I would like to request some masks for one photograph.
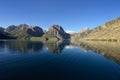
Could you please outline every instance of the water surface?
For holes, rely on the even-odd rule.
[[[120,80],[120,46],[117,44],[119,43],[110,42],[112,43],[98,42],[100,43],[93,42],[81,43],[71,44],[69,41],[65,42],[56,42],[52,43],[46,42],[47,43],[28,41],[11,41],[7,40],[9,41],[0,41],[0,80],[14,80],[12,79],[21,80],[46,80],[46,79],[49,80]]]

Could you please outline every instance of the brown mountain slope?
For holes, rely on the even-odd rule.
[[[118,18],[116,19],[106,23],[105,24],[94,29],[89,33],[91,34],[89,34],[84,38],[93,39],[120,39],[120,18]]]
[[[108,22],[101,26],[97,27],[92,30],[88,31],[90,32],[86,34],[80,33],[79,34],[78,36],[77,34],[77,37],[74,36],[70,39],[75,40],[73,39],[77,40],[75,39],[82,40],[96,40],[94,41],[99,40],[105,41],[103,40],[107,41],[105,40],[111,41],[115,41],[120,40],[120,17],[118,18]],[[81,35],[82,34],[82,37],[80,36],[79,35]]]
[[[120,18],[118,18],[116,19],[106,23],[105,24],[94,29],[84,38],[91,39],[120,39]]]

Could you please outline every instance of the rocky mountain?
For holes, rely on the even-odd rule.
[[[71,35],[71,40],[74,41],[78,40],[82,38],[82,39],[88,35],[88,34],[92,31],[88,29],[90,28],[84,28],[78,33],[74,33],[76,34]]]
[[[41,28],[38,26],[30,26],[25,24],[21,24],[19,25],[15,28],[15,29],[10,32],[10,34],[18,39],[23,39],[28,40],[32,37],[41,37],[44,33],[42,29],[43,28]]]
[[[96,40],[104,41],[108,40],[106,41],[115,41],[120,40],[120,17],[118,18],[113,20],[106,23],[101,26],[99,26],[95,28],[92,30],[89,31],[91,32],[85,32],[79,33],[80,36],[77,36],[77,39],[80,40],[91,40],[98,41]],[[76,35],[71,38],[74,39]],[[81,36],[82,35],[84,34],[84,36]]]
[[[87,35],[86,38],[91,39],[105,39],[109,40],[114,39],[120,39],[120,34],[119,36],[120,32],[120,18],[116,18],[118,19],[115,19],[104,24],[104,25],[97,27],[90,32],[91,33]]]
[[[0,39],[8,39],[9,37],[7,33],[6,33],[4,28],[0,27]]]
[[[18,27],[14,25],[11,25],[9,26],[5,29],[5,32],[9,32],[8,33],[12,31],[16,28]]]
[[[4,31],[5,29],[1,27],[0,28],[0,33],[4,33]]]
[[[9,26],[5,29],[1,27],[0,28],[0,33],[3,34],[7,34],[7,36],[11,36],[19,40],[41,40],[44,41],[42,40],[48,41],[46,40],[55,41],[61,40],[68,39],[70,38],[70,34],[66,33],[63,28],[59,25],[54,25],[49,28],[48,31],[43,31],[43,29],[38,26],[32,26],[25,24],[21,24],[17,26],[15,25],[11,25]],[[2,34],[1,36],[3,36]]]
[[[45,36],[48,35],[52,36],[58,39],[59,40],[65,39],[69,39],[70,38],[70,34],[66,33],[63,28],[59,25],[54,25],[50,27],[48,31],[49,32],[46,32]]]
[[[85,38],[85,39],[89,39],[98,40],[96,39],[101,40],[111,40],[109,41],[114,40],[118,40],[119,39],[120,41],[120,17],[118,18],[108,22],[101,26],[97,27],[90,32]]]
[[[70,34],[66,33],[63,28],[59,25],[55,25],[51,26],[47,31],[43,31],[45,32],[43,36],[41,37],[34,37],[30,38],[33,40],[37,40],[38,42],[38,40],[45,41],[57,41],[61,40],[70,39]]]
[[[81,33],[88,32],[90,30],[88,29],[90,28],[86,27],[84,28],[79,32]]]

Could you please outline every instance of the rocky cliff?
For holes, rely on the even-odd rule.
[[[5,32],[9,32],[8,33],[13,31],[17,26],[13,25],[8,26],[5,30]]]
[[[11,35],[18,38],[19,39],[27,39],[28,40],[32,37],[41,37],[44,33],[42,29],[43,28],[41,28],[38,26],[30,26],[25,24],[21,24],[19,25],[11,32],[10,33]]]
[[[70,34],[66,33],[63,28],[59,25],[54,25],[50,27],[47,33],[47,34],[52,35],[57,38],[60,39],[69,39],[70,38]]]
[[[0,26],[0,30],[1,34],[6,33],[8,35],[20,40],[49,40],[54,41],[68,39],[70,38],[70,34],[66,33],[63,28],[59,25],[54,25],[49,28],[48,31],[43,31],[43,29],[41,27],[37,26],[32,26],[25,24],[21,24],[19,25],[15,26],[17,25],[11,25],[9,26],[5,29],[1,27]]]

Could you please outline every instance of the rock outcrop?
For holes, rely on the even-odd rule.
[[[41,28],[38,26],[30,26],[25,24],[21,24],[17,26],[10,34],[13,36],[18,38],[19,39],[25,39],[26,40],[27,39],[28,40],[32,37],[41,37],[44,33],[42,29],[43,28]]]
[[[42,29],[43,28],[41,28],[38,26],[31,26],[33,27],[29,27],[27,31],[27,33],[31,35],[32,36],[37,37],[41,37],[44,33]]]
[[[8,26],[5,30],[5,32],[9,32],[8,33],[14,30],[17,26],[13,25]]]
[[[52,35],[57,38],[60,39],[69,39],[70,38],[70,34],[66,33],[62,27],[58,25],[54,25],[50,27],[47,33],[47,34]]]
[[[20,40],[37,40],[35,39],[40,40],[44,40],[48,41],[46,40],[55,41],[67,39],[70,39],[70,34],[66,33],[62,27],[58,25],[54,25],[49,28],[48,31],[43,31],[43,29],[38,26],[30,26],[26,24],[21,24],[17,26],[15,25],[11,25],[9,26],[5,29],[1,27],[0,26],[0,31],[2,35],[4,32],[8,35],[6,36],[11,36]]]

